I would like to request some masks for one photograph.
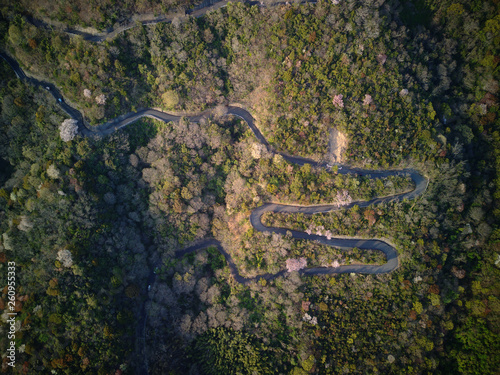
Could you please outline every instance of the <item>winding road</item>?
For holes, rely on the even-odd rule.
[[[415,189],[409,192],[382,198],[377,198],[367,201],[357,201],[341,207],[331,204],[308,206],[288,205],[276,203],[266,203],[254,209],[250,215],[250,222],[256,231],[282,234],[291,233],[293,238],[315,241],[327,245],[343,249],[350,249],[354,248],[378,250],[384,253],[387,259],[386,263],[382,265],[347,265],[336,267],[314,267],[301,270],[300,273],[308,275],[343,273],[356,273],[377,274],[391,272],[399,266],[396,248],[381,240],[373,239],[357,239],[333,238],[329,240],[326,237],[278,227],[267,227],[262,222],[262,215],[267,212],[315,214],[350,208],[354,206],[365,207],[391,202],[415,199],[425,191],[428,185],[428,180],[417,171],[412,169],[394,170],[366,170],[343,165],[342,169],[337,172],[341,174],[354,174],[371,178],[382,178],[392,176],[408,176],[415,182]],[[149,117],[165,122],[177,122],[181,117],[150,108],[126,114],[106,123],[90,128],[85,125],[82,114],[76,109],[66,103],[61,94],[53,84],[33,78],[27,76],[14,59],[4,53],[0,53],[0,57],[8,63],[14,71],[17,77],[35,86],[39,86],[49,91],[56,100],[58,105],[71,117],[78,121],[79,131],[83,136],[94,136],[103,137],[112,133],[145,117]],[[280,155],[289,162],[300,165],[309,164],[314,167],[327,167],[324,163],[276,151],[267,141],[255,124],[254,119],[248,111],[240,107],[228,106],[227,115],[237,116],[247,123],[257,139],[267,147],[269,151]],[[212,246],[216,246],[226,259],[236,281],[245,284],[261,278],[271,279],[281,276],[283,272],[275,274],[265,274],[252,278],[247,278],[240,275],[232,259],[231,255],[226,252],[217,240],[210,239],[176,252],[176,257],[181,257],[188,253]],[[192,122],[197,122],[209,113],[205,112],[199,115],[187,117]],[[149,280],[154,281],[153,272]]]
[[[78,36],[89,42],[101,43],[106,40],[110,40],[125,31],[137,26],[137,22],[143,25],[152,25],[163,22],[170,23],[176,18],[187,16],[197,18],[201,17],[207,13],[227,6],[230,0],[204,0],[202,3],[192,9],[185,10],[184,14],[178,12],[174,13],[164,14],[157,16],[153,14],[147,14],[142,16],[148,16],[146,20],[137,20],[135,23],[133,18],[125,21],[119,26],[115,28],[110,27],[101,32],[94,28],[92,32],[69,28],[62,28],[46,21],[29,16],[25,19],[36,27],[50,31],[57,29],[71,36]],[[280,0],[270,3],[265,3],[262,1],[246,0],[245,3],[252,6],[255,5],[262,7],[272,7],[282,5],[288,5],[294,1]],[[302,0],[297,3],[303,4],[310,3],[315,4],[318,0]]]
[[[301,270],[300,273],[307,275],[318,274],[351,273],[379,274],[392,271],[399,266],[396,248],[383,241],[374,239],[354,239],[336,238],[328,240],[326,237],[277,227],[268,227],[263,224],[261,219],[264,212],[298,213],[311,214],[328,212],[341,209],[347,209],[355,205],[363,207],[391,202],[415,199],[425,191],[428,185],[428,180],[417,171],[412,169],[394,170],[365,170],[344,165],[337,173],[344,174],[354,174],[371,178],[381,178],[391,176],[409,176],[415,182],[415,189],[409,192],[382,198],[377,198],[367,201],[358,201],[339,208],[335,205],[298,206],[275,203],[266,203],[251,212],[250,221],[253,227],[258,231],[283,234],[291,233],[293,238],[310,240],[342,249],[349,249],[353,248],[378,250],[384,253],[387,259],[386,263],[382,265],[347,265],[336,267],[314,267]],[[26,76],[17,61],[4,53],[0,53],[1,57],[11,66],[18,78],[35,86],[39,86],[50,92],[58,104],[69,116],[78,121],[79,131],[83,136],[97,136],[102,137],[110,134],[145,117],[149,117],[165,122],[178,121],[181,117],[157,110],[149,108],[129,113],[95,127],[90,128],[85,125],[82,114],[76,109],[67,104],[58,89],[51,83]],[[314,167],[326,167],[326,165],[310,159],[279,152],[272,148],[255,124],[254,119],[248,111],[240,107],[230,106],[227,111],[227,115],[237,116],[247,123],[257,139],[271,152],[279,154],[288,162],[300,165],[309,164]],[[196,251],[214,245],[224,256],[236,281],[245,284],[261,278],[272,279],[281,276],[283,272],[275,274],[265,274],[252,278],[247,278],[240,275],[230,255],[226,252],[218,241],[212,239],[198,243],[188,248],[177,251],[176,256],[181,257],[190,252]],[[190,121],[197,122],[210,112],[206,112],[199,115],[188,117]],[[152,272],[149,280],[154,282],[154,276]]]
[[[255,230],[262,232],[275,233],[284,235],[290,232],[293,238],[313,241],[345,250],[353,248],[379,250],[385,254],[387,261],[384,265],[344,265],[337,267],[316,267],[306,268],[299,271],[303,275],[337,274],[346,273],[380,274],[391,272],[399,266],[397,250],[385,241],[374,239],[334,238],[328,240],[326,237],[278,227],[267,227],[262,222],[262,215],[267,212],[284,213],[301,213],[311,215],[317,213],[324,213],[341,209],[347,209],[354,206],[365,207],[391,202],[415,199],[425,192],[429,181],[417,171],[412,169],[394,170],[365,170],[344,165],[337,173],[346,174],[355,174],[372,178],[381,178],[391,176],[410,176],[415,184],[415,189],[409,192],[381,198],[377,198],[367,201],[357,201],[341,207],[334,205],[328,205],[300,206],[275,203],[266,203],[254,209],[250,215],[250,221]],[[4,59],[14,71],[18,78],[35,86],[39,86],[51,93],[60,107],[72,118],[78,121],[79,133],[84,136],[95,136],[102,137],[110,134],[145,117],[150,117],[165,122],[178,121],[181,117],[149,108],[126,114],[106,123],[90,128],[86,126],[82,114],[76,109],[67,104],[60,92],[52,83],[26,76],[16,60],[5,54],[0,52],[0,57]],[[180,258],[188,254],[211,246],[216,247],[226,260],[232,276],[238,283],[247,284],[262,279],[271,280],[286,274],[286,269],[274,274],[262,274],[255,277],[245,277],[240,274],[230,254],[225,250],[220,242],[214,239],[207,239],[175,253],[176,258]],[[325,168],[325,164],[309,159],[279,152],[272,148],[255,124],[254,119],[248,111],[240,107],[230,106],[226,114],[236,116],[244,120],[256,137],[269,151],[280,155],[289,162],[300,165],[309,164],[314,167]],[[142,306],[136,330],[136,338],[137,352],[143,363],[137,364],[137,374],[148,374],[148,363],[145,348],[145,337],[147,317],[146,306],[149,295]],[[148,285],[152,285],[156,277],[154,270],[162,265],[159,261],[152,266],[148,279]],[[188,117],[189,121],[196,122],[210,113],[206,112],[200,115]]]

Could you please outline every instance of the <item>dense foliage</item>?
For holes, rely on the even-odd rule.
[[[204,4],[206,2],[201,1],[181,0],[133,0],[122,1],[106,0],[90,1],[74,0],[65,0],[56,2],[44,0],[34,2],[25,0],[18,1],[14,3],[8,0],[1,0],[0,7],[4,7],[5,11],[15,15],[16,13],[27,14],[37,19],[42,19],[55,26],[66,25],[85,28],[91,27],[101,30],[112,27],[124,22],[130,22],[133,16],[142,15],[147,19],[151,19],[160,13],[164,13],[183,14],[185,10],[189,9],[196,5]]]
[[[203,371],[207,374],[253,374],[257,373],[262,374],[270,373],[266,368],[265,357],[252,343],[248,336],[237,331],[229,330],[219,327],[208,331],[199,337],[196,341],[194,352],[194,359],[202,364]]]
[[[0,191],[2,208],[2,249],[3,259],[15,260],[17,268],[16,279],[16,309],[21,330],[18,338],[21,352],[30,361],[18,361],[31,371],[41,373],[44,368],[65,369],[70,372],[85,371],[106,373],[130,354],[133,343],[135,299],[136,295],[127,296],[127,289],[140,291],[141,280],[147,270],[144,259],[131,260],[145,250],[141,236],[142,226],[124,216],[120,219],[120,208],[130,213],[141,203],[141,199],[123,201],[120,197],[111,202],[109,192],[126,186],[129,176],[123,167],[123,152],[129,147],[127,139],[121,134],[102,142],[82,140],[65,143],[60,139],[57,124],[65,117],[45,92],[24,85],[12,77],[11,71],[2,63],[2,146],[2,156],[16,169]],[[134,249],[126,253],[117,252],[121,248]],[[109,152],[103,150],[112,144]]]

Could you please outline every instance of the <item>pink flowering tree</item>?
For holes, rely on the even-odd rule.
[[[106,103],[107,97],[103,94],[96,96],[95,100],[98,105],[104,105]]]
[[[366,106],[371,105],[369,104],[373,103],[373,100],[371,96],[372,95],[366,94],[363,102],[363,105]]]
[[[384,65],[384,63],[385,63],[387,59],[387,55],[383,54],[379,54],[377,57],[377,61],[382,65]]]
[[[326,236],[327,240],[330,240],[332,238],[332,234],[330,230],[327,230],[324,235]]]
[[[337,94],[339,95],[335,95],[332,101],[333,105],[339,108],[343,108],[344,107],[343,96],[342,94]]]
[[[290,272],[297,271],[299,270],[307,267],[307,260],[303,257],[302,257],[298,259],[287,259],[286,262],[287,271]]]
[[[314,317],[310,315],[307,313],[305,313],[303,317],[303,321],[308,323],[312,325],[316,325],[318,324],[317,317]]]
[[[341,191],[337,191],[335,199],[333,204],[339,207],[342,206],[346,205],[352,202],[352,198],[350,196],[348,191],[347,190],[343,190]]]

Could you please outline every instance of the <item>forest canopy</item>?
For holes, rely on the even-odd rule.
[[[16,373],[107,374],[179,374],[246,373],[307,374],[374,373],[496,374],[499,368],[500,183],[499,64],[500,29],[499,4],[494,1],[320,1],[314,4],[281,4],[270,6],[230,3],[196,18],[183,13],[199,4],[190,2],[55,2],[18,2],[14,5],[0,1],[0,50],[16,60],[26,74],[51,85],[40,87],[18,79],[7,62],[0,59],[0,262],[2,330],[8,332],[8,262],[15,262]],[[283,234],[258,232],[250,221],[250,212],[268,202],[302,206],[351,203],[413,191],[415,183],[406,175],[375,178],[366,174],[342,174],[348,166],[367,169],[416,169],[430,181],[422,195],[413,200],[394,201],[315,214],[273,212],[263,216],[264,225],[285,228]],[[387,260],[381,251],[337,248],[289,235],[294,231],[330,238],[380,239],[395,246],[399,268],[388,274],[304,275],[303,268],[385,264]],[[103,137],[86,137],[65,104],[80,111],[86,126],[98,132],[108,120],[153,107],[182,117],[174,123],[145,118]],[[135,21],[135,26],[97,42],[83,32],[79,35],[65,33],[66,26],[104,29]],[[247,109],[270,146],[263,145],[241,118],[227,114],[229,104]],[[314,163],[295,164],[272,150],[313,159]],[[185,254],[179,252],[209,239],[221,244]],[[259,280],[242,284],[234,277],[233,268],[244,278]],[[173,22],[141,23],[165,15]],[[5,334],[0,339],[3,354],[10,343]],[[9,371],[7,358],[3,357],[2,371]],[[190,121],[190,115],[202,112],[201,119]],[[256,277],[265,274],[279,275],[272,279]]]

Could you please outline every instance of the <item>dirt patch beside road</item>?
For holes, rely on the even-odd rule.
[[[335,128],[330,129],[329,143],[329,147],[328,158],[331,162],[336,163],[342,163],[343,159],[343,155],[348,145],[348,140],[345,134],[341,132]]]

